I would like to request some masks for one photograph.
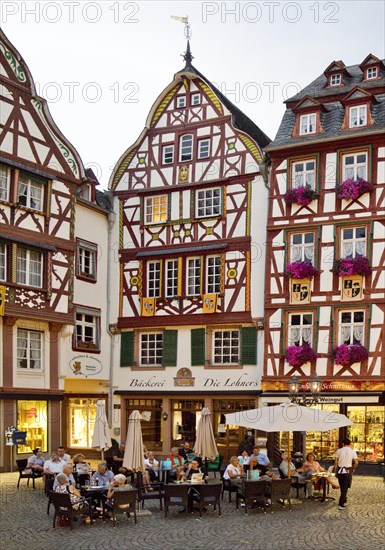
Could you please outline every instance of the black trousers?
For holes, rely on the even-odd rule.
[[[338,474],[337,475],[340,487],[340,493],[339,506],[343,506],[347,501],[347,493],[351,483],[351,474],[349,471],[348,473]]]

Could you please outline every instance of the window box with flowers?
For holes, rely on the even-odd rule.
[[[368,358],[368,352],[366,348],[360,344],[342,344],[335,349],[333,353],[334,361],[335,364],[345,367],[349,367],[355,363],[360,363]]]
[[[315,268],[310,262],[302,261],[296,261],[287,265],[285,270],[285,274],[291,278],[298,279],[308,279],[313,277],[319,272]]]
[[[298,346],[288,346],[285,357],[287,363],[294,367],[298,368],[306,363],[310,362],[314,362],[317,358],[316,354],[310,345],[305,343],[305,344]]]
[[[92,341],[84,341],[76,340],[75,343],[76,348],[83,349],[98,349],[98,347],[96,343]]]
[[[363,194],[373,192],[373,184],[361,178],[356,180],[349,178],[344,181],[336,186],[336,194],[338,199],[355,200],[362,196]]]
[[[306,206],[314,200],[315,196],[315,191],[311,187],[307,186],[301,186],[294,188],[290,189],[282,196],[287,204],[291,204],[295,203],[301,206]]]
[[[343,258],[335,261],[332,271],[338,275],[342,277],[346,276],[359,275],[365,276],[370,274],[371,270],[370,264],[368,258],[364,256],[358,255],[354,258]]]

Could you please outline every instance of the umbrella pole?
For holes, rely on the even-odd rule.
[[[288,432],[288,477],[290,480],[291,474],[291,467],[290,469],[291,462],[291,458],[290,441],[290,432]]]
[[[104,448],[101,452],[102,463],[103,461],[104,463]]]

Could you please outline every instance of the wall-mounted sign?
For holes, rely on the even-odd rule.
[[[290,304],[306,304],[310,303],[311,293],[311,289],[310,285],[311,285],[310,279],[290,279]]]
[[[357,301],[362,300],[363,294],[363,277],[359,275],[355,275],[349,276],[342,277],[341,292],[341,301]]]
[[[142,303],[141,314],[142,316],[147,317],[154,316],[156,311],[156,299],[153,297],[144,297],[146,298],[142,298]]]
[[[70,360],[69,365],[71,370],[75,376],[83,377],[86,378],[95,376],[102,372],[103,366],[100,360],[93,356],[85,354],[86,355],[79,355],[75,356]]]

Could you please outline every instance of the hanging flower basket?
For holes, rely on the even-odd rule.
[[[315,194],[314,190],[307,186],[302,186],[290,189],[282,196],[287,204],[291,204],[295,203],[302,206],[306,206],[312,202],[315,198]]]
[[[291,366],[296,367],[300,367],[304,364],[310,362],[314,362],[317,358],[316,354],[308,344],[304,344],[300,346],[289,346],[287,349],[285,359]]]
[[[335,364],[340,365],[344,367],[350,367],[352,364],[364,361],[368,358],[368,352],[366,348],[360,344],[354,344],[350,345],[346,344],[342,344],[334,350],[334,360]]]
[[[357,256],[354,258],[346,258],[340,259],[335,261],[332,271],[339,276],[345,276],[360,275],[365,276],[370,274],[371,270],[368,258],[364,256]]]
[[[363,194],[372,192],[373,188],[373,184],[361,178],[354,180],[349,178],[336,186],[336,192],[337,198],[341,199],[350,200],[355,200],[359,198]]]
[[[290,263],[286,267],[285,274],[291,278],[300,279],[310,278],[316,275],[318,272],[311,263],[303,261],[298,261]]]

